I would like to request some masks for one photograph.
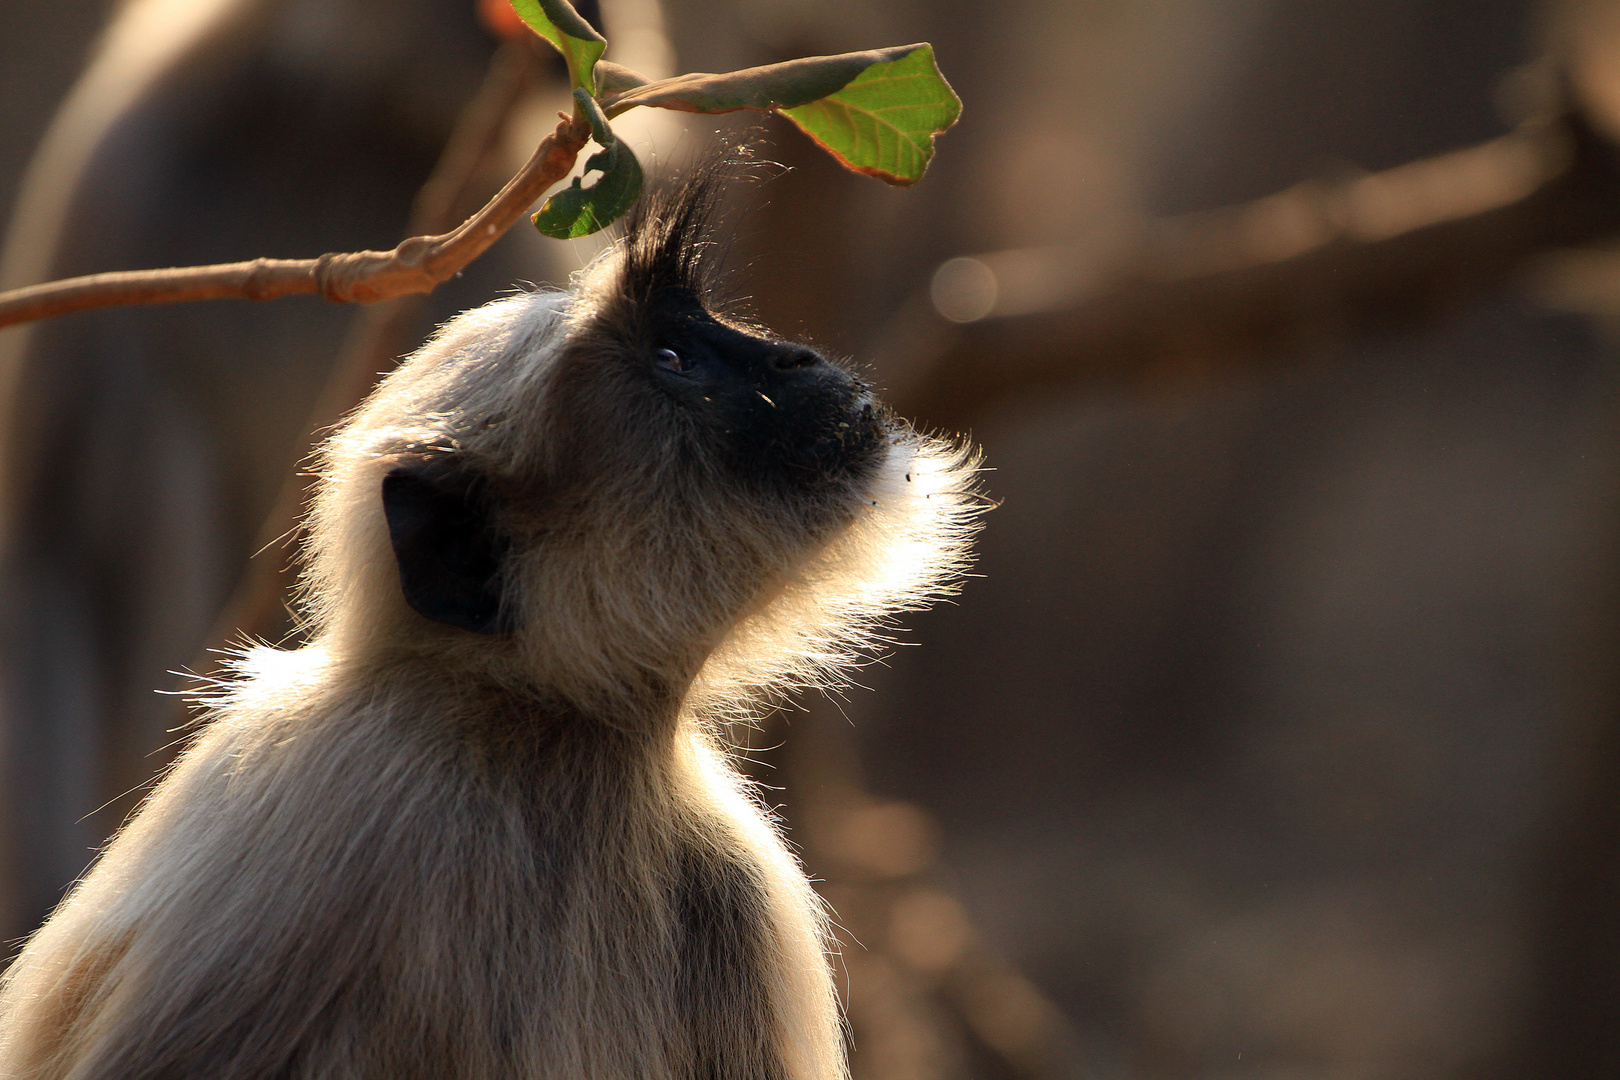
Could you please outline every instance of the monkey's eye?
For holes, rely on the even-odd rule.
[[[695,363],[688,357],[684,356],[669,348],[661,348],[655,352],[655,364],[661,369],[682,374],[690,373],[693,369]]]

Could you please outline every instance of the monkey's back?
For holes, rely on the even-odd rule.
[[[3,1074],[8,1077],[453,1077],[457,1076],[776,1078],[790,1072],[760,1033],[780,1027],[784,943],[767,929],[784,906],[804,908],[805,897],[772,895],[787,856],[697,729],[684,726],[649,739],[559,705],[504,691],[448,691],[416,666],[374,671],[365,681],[331,677],[316,649],[294,654],[268,653],[6,977]]]

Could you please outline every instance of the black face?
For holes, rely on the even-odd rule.
[[[646,356],[642,358],[655,385],[677,402],[703,436],[737,474],[769,485],[805,489],[862,477],[878,462],[885,442],[884,424],[866,385],[807,346],[755,336],[718,321],[689,294],[671,293],[656,298],[645,327]]]

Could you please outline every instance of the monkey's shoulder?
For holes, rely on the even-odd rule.
[[[538,1061],[587,1062],[592,1076],[619,1076],[621,1063],[662,1056],[661,1074],[759,1079],[782,1075],[779,1061],[759,1032],[773,1028],[781,951],[772,916],[794,900],[774,895],[771,868],[789,857],[724,762],[694,733],[674,757],[625,742],[611,727],[545,703],[497,693],[460,694],[457,714],[435,708],[432,689],[405,687],[336,699],[311,691],[299,702],[254,685],[224,706],[20,964],[17,979],[62,982],[74,1028],[97,1035],[81,1052],[103,1075],[294,1075],[320,1061],[324,1075],[411,1077],[539,1073]],[[28,1025],[27,1005],[7,1022]],[[578,986],[600,988],[582,1004]]]

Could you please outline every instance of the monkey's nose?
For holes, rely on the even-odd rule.
[[[778,351],[772,362],[775,369],[785,371],[812,367],[822,362],[822,357],[812,349],[802,346],[787,346]]]

